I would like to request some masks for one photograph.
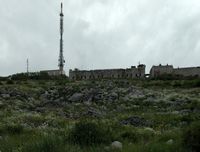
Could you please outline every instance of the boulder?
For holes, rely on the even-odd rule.
[[[155,133],[155,130],[152,128],[147,127],[143,129],[145,130],[143,131],[148,131],[154,133]]]
[[[174,143],[173,139],[171,139],[167,141],[166,144],[168,145],[172,145]]]
[[[69,101],[73,102],[77,102],[82,100],[83,98],[83,94],[81,93],[76,93],[72,95],[69,99]]]
[[[109,94],[109,99],[113,101],[117,99],[118,99],[118,94],[115,92],[111,92],[113,93]]]
[[[84,115],[88,116],[97,117],[101,117],[103,114],[98,110],[94,108],[92,108],[88,109],[88,110]]]
[[[137,116],[134,116],[130,117],[122,121],[121,120],[121,124],[126,125],[132,125],[136,127],[140,127],[151,126],[152,122],[149,121],[144,119],[145,118],[142,118]]]
[[[8,99],[9,97],[10,99],[10,95],[8,94],[1,94],[2,98]]]
[[[117,150],[122,150],[122,143],[118,141],[114,141],[113,143],[112,141],[111,148]]]

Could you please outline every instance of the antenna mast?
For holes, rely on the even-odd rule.
[[[60,48],[59,61],[58,59],[59,63],[58,65],[59,67],[60,72],[61,70],[61,74],[64,74],[63,67],[64,69],[64,64],[65,62],[63,54],[63,36],[64,30],[63,25],[64,21],[63,17],[64,19],[63,8],[63,3],[61,3],[61,7],[60,20]]]
[[[29,61],[27,57],[27,76],[29,76]]]

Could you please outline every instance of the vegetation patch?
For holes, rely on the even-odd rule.
[[[192,126],[188,127],[185,131],[184,129],[183,138],[183,146],[184,146],[188,149],[194,152],[198,152],[200,148],[200,122],[196,122],[192,124],[190,125]]]
[[[104,124],[104,126],[101,124],[97,124],[92,122],[86,121],[79,121],[72,130],[69,135],[69,140],[74,143],[77,144],[91,146],[89,145],[99,144],[103,144],[111,142],[111,135],[108,130],[107,131]]]

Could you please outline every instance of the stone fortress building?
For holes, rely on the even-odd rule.
[[[150,71],[150,77],[152,78],[159,77],[163,75],[181,76],[186,77],[200,77],[200,67],[194,67],[178,68],[174,68],[173,65],[161,65],[161,64],[158,66],[152,66],[151,70]]]
[[[143,64],[141,64],[136,67],[134,66],[130,67],[132,68],[122,69],[116,69],[88,70],[77,70],[79,69],[71,70],[69,72],[69,79],[72,80],[81,80],[100,79],[104,79],[108,78],[121,79],[125,78],[126,79],[142,79],[146,78],[147,75],[151,78],[161,77],[167,75],[175,76],[190,77],[200,77],[200,67],[196,67],[180,68],[175,68],[171,65],[164,65],[152,66],[151,71],[150,69],[150,74],[146,74],[145,75],[145,70],[146,66]]]
[[[77,70],[79,69],[71,70],[69,72],[69,79],[72,80],[81,80],[98,79],[115,78],[131,78],[129,79],[138,78],[145,78],[145,70],[146,66],[143,64],[141,64],[136,67],[134,66],[130,67],[132,68],[122,69],[117,69],[93,70],[88,70],[90,71],[84,70]]]

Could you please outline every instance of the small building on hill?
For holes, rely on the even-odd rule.
[[[50,76],[57,76],[64,75],[66,73],[64,71],[57,69],[59,70],[51,70],[39,71],[42,73],[46,73]]]

